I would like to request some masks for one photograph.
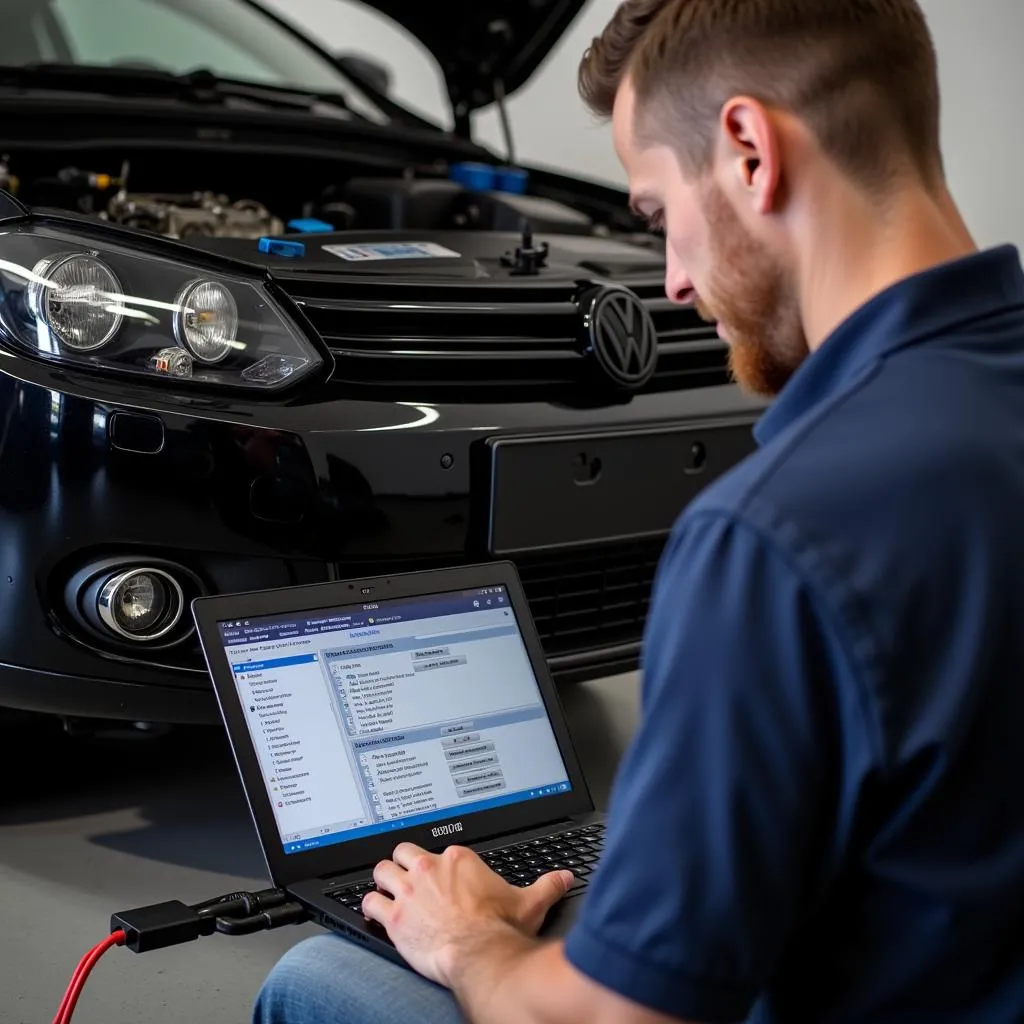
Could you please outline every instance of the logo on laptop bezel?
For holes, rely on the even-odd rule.
[[[440,838],[457,833],[463,832],[464,827],[462,821],[456,821],[431,828],[431,833],[434,838]]]

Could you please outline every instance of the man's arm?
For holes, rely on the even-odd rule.
[[[392,860],[379,863],[374,876],[380,887],[396,894],[394,899],[375,892],[364,898],[364,913],[384,924],[402,953],[421,974],[450,988],[472,1024],[558,1024],[584,1020],[592,1024],[679,1024],[679,1020],[646,1009],[600,986],[574,968],[565,958],[561,942],[540,942],[532,937],[548,909],[564,895],[573,878],[568,872],[552,872],[523,890],[508,884],[488,868],[474,852],[454,845],[438,856],[411,844],[400,844]],[[448,916],[458,922],[454,931],[444,925]]]
[[[601,986],[571,965],[565,957],[562,942],[537,942],[512,929],[503,929],[488,937],[481,936],[475,950],[459,961],[457,972],[452,979],[452,989],[472,1024],[563,1024],[583,1020],[589,1024],[681,1024],[680,1019],[652,1011]]]
[[[366,897],[365,912],[383,923],[400,951],[417,970],[455,989],[469,1012],[482,1019],[565,1022],[612,1016],[627,1020],[689,1020],[729,1024],[747,1017],[755,1002],[787,966],[787,952],[824,892],[842,855],[844,764],[870,765],[872,750],[845,636],[828,595],[794,559],[801,542],[788,527],[786,549],[748,524],[725,514],[701,512],[687,517],[668,545],[658,576],[645,639],[642,720],[615,780],[604,852],[564,946],[539,949],[529,939],[560,890],[551,875],[520,891],[488,872],[474,853],[453,850],[436,857],[404,845],[377,868],[376,882],[395,899],[374,893]]]

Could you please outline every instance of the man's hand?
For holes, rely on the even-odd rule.
[[[379,862],[373,874],[377,887],[394,897],[371,891],[363,899],[363,915],[383,925],[400,953],[415,970],[432,980],[448,987],[461,955],[497,931],[519,933],[520,937],[536,935],[550,907],[566,894],[574,879],[569,871],[556,871],[542,876],[528,887],[520,888],[507,883],[468,848],[452,846],[437,856],[407,842],[396,847],[392,859]]]

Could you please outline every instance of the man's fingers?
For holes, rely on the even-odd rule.
[[[371,891],[364,896],[362,903],[362,911],[365,917],[371,920],[376,921],[387,928],[395,910],[394,901],[379,892]]]
[[[403,877],[407,874],[405,870],[390,860],[382,860],[374,867],[373,878],[378,888],[397,896],[404,885]]]
[[[411,843],[403,842],[396,847],[393,853],[392,858],[396,864],[407,870],[411,870],[414,864],[422,858],[431,856],[423,848]]]
[[[566,894],[575,881],[575,877],[568,869],[550,872],[541,876],[523,891],[532,896],[539,906],[546,909],[553,905]]]

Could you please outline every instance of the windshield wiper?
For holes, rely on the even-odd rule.
[[[312,109],[319,105],[332,106],[364,119],[353,111],[343,94],[336,92],[309,91],[295,87],[258,83],[219,77],[208,70],[200,69],[181,76],[171,75],[186,86],[194,96],[207,97],[214,101],[221,98],[251,99],[256,102],[294,109]]]
[[[363,116],[353,112],[341,93],[319,93],[292,87],[271,85],[222,78],[203,68],[181,75],[159,69],[43,62],[17,66],[0,64],[0,88],[49,88],[70,91],[91,91],[120,96],[155,96],[179,99],[187,102],[217,104],[229,99],[242,99],[277,108],[309,111],[321,105],[333,106],[363,120]]]

